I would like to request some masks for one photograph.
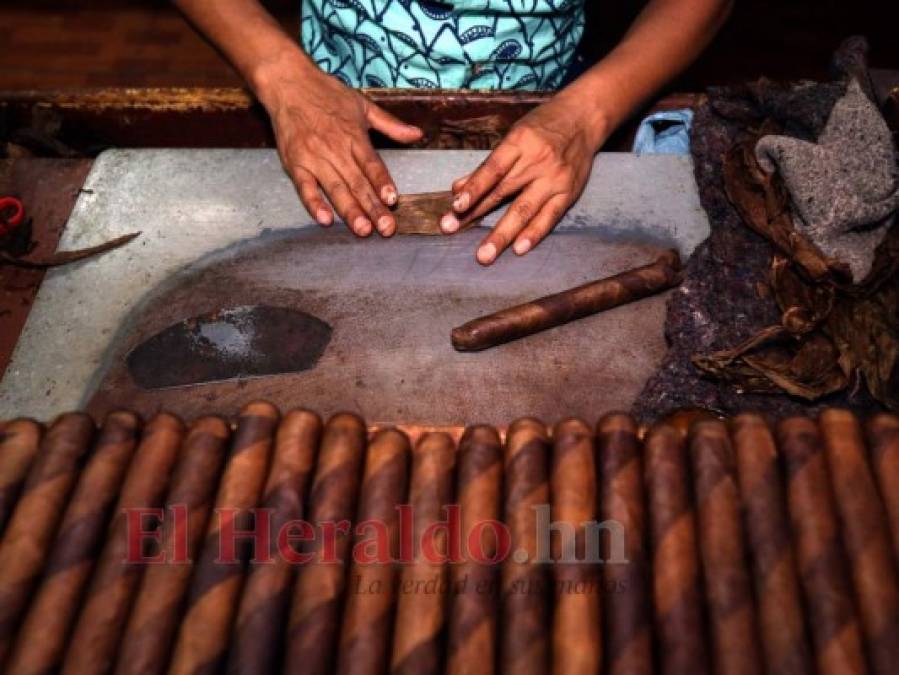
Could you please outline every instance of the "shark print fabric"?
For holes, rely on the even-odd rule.
[[[303,0],[301,37],[304,48],[320,68],[354,87],[441,88],[551,90],[559,87],[573,59],[584,29],[584,0],[458,0],[439,2],[431,0]]]

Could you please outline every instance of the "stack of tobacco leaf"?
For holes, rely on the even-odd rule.
[[[702,407],[730,414],[749,408],[779,416],[812,411],[822,405],[848,405],[862,411],[882,408],[899,409],[899,227],[893,227],[877,251],[873,270],[861,283],[854,285],[845,266],[827,257],[793,227],[789,194],[779,176],[762,171],[753,152],[758,138],[772,133],[813,141],[818,138],[836,101],[843,96],[851,77],[873,96],[866,65],[864,39],[850,38],[834,56],[835,81],[787,86],[763,80],[744,86],[711,90],[695,116],[692,149],[701,201],[711,223],[711,236],[697,249],[685,267],[685,281],[669,300],[666,332],[670,352],[637,401],[634,411],[642,419],[653,419],[680,408]]]

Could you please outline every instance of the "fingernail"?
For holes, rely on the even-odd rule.
[[[446,214],[441,218],[440,225],[443,232],[447,234],[451,234],[457,231],[461,225],[458,220],[453,214]]]
[[[525,254],[531,249],[532,245],[531,241],[528,239],[520,239],[513,244],[513,249],[516,254],[520,256]]]
[[[316,212],[316,219],[319,224],[325,226],[330,225],[332,221],[331,218],[331,213],[325,209],[321,209]]]
[[[370,235],[372,227],[370,221],[363,217],[359,217],[354,221],[353,230],[358,236],[365,237]]]
[[[385,204],[392,206],[396,204],[398,197],[395,189],[389,186],[385,186],[382,190],[381,197]]]
[[[492,263],[496,256],[497,251],[495,246],[492,242],[480,247],[477,253],[477,258],[480,263],[485,265]]]
[[[393,223],[393,219],[389,216],[386,215],[381,217],[378,221],[377,226],[379,233],[384,234],[388,231]]]
[[[453,208],[458,212],[465,211],[468,207],[470,199],[470,195],[466,192],[463,192],[456,196],[453,202]]]

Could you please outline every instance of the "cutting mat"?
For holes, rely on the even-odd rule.
[[[97,259],[48,274],[0,389],[0,418],[24,413],[46,419],[65,409],[89,406],[97,415],[124,403],[147,415],[164,407],[184,414],[229,413],[248,398],[265,397],[285,408],[301,404],[326,413],[353,409],[373,421],[433,424],[498,423],[522,414],[538,414],[549,420],[572,414],[591,418],[597,409],[627,408],[665,352],[663,295],[483,353],[458,355],[449,345],[449,328],[476,315],[650,261],[661,248],[675,246],[687,255],[707,234],[708,224],[700,208],[688,158],[599,154],[592,179],[581,199],[547,241],[524,258],[507,255],[491,268],[480,267],[473,258],[483,227],[455,236],[357,240],[340,227],[322,230],[309,221],[272,150],[127,150],[105,152],[96,162],[64,234],[61,248],[84,246],[136,229],[144,232],[137,242]],[[315,369],[301,373],[153,392],[139,391],[122,364],[125,353],[142,339],[183,318],[218,308],[255,303],[281,304],[312,313],[333,326],[333,338]],[[485,153],[470,151],[387,151],[383,155],[402,192],[441,190],[482,161]]]

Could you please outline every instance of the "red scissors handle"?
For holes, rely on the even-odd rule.
[[[0,200],[0,235],[4,235],[20,225],[24,219],[24,207],[22,203],[19,199],[12,197],[2,197]]]

